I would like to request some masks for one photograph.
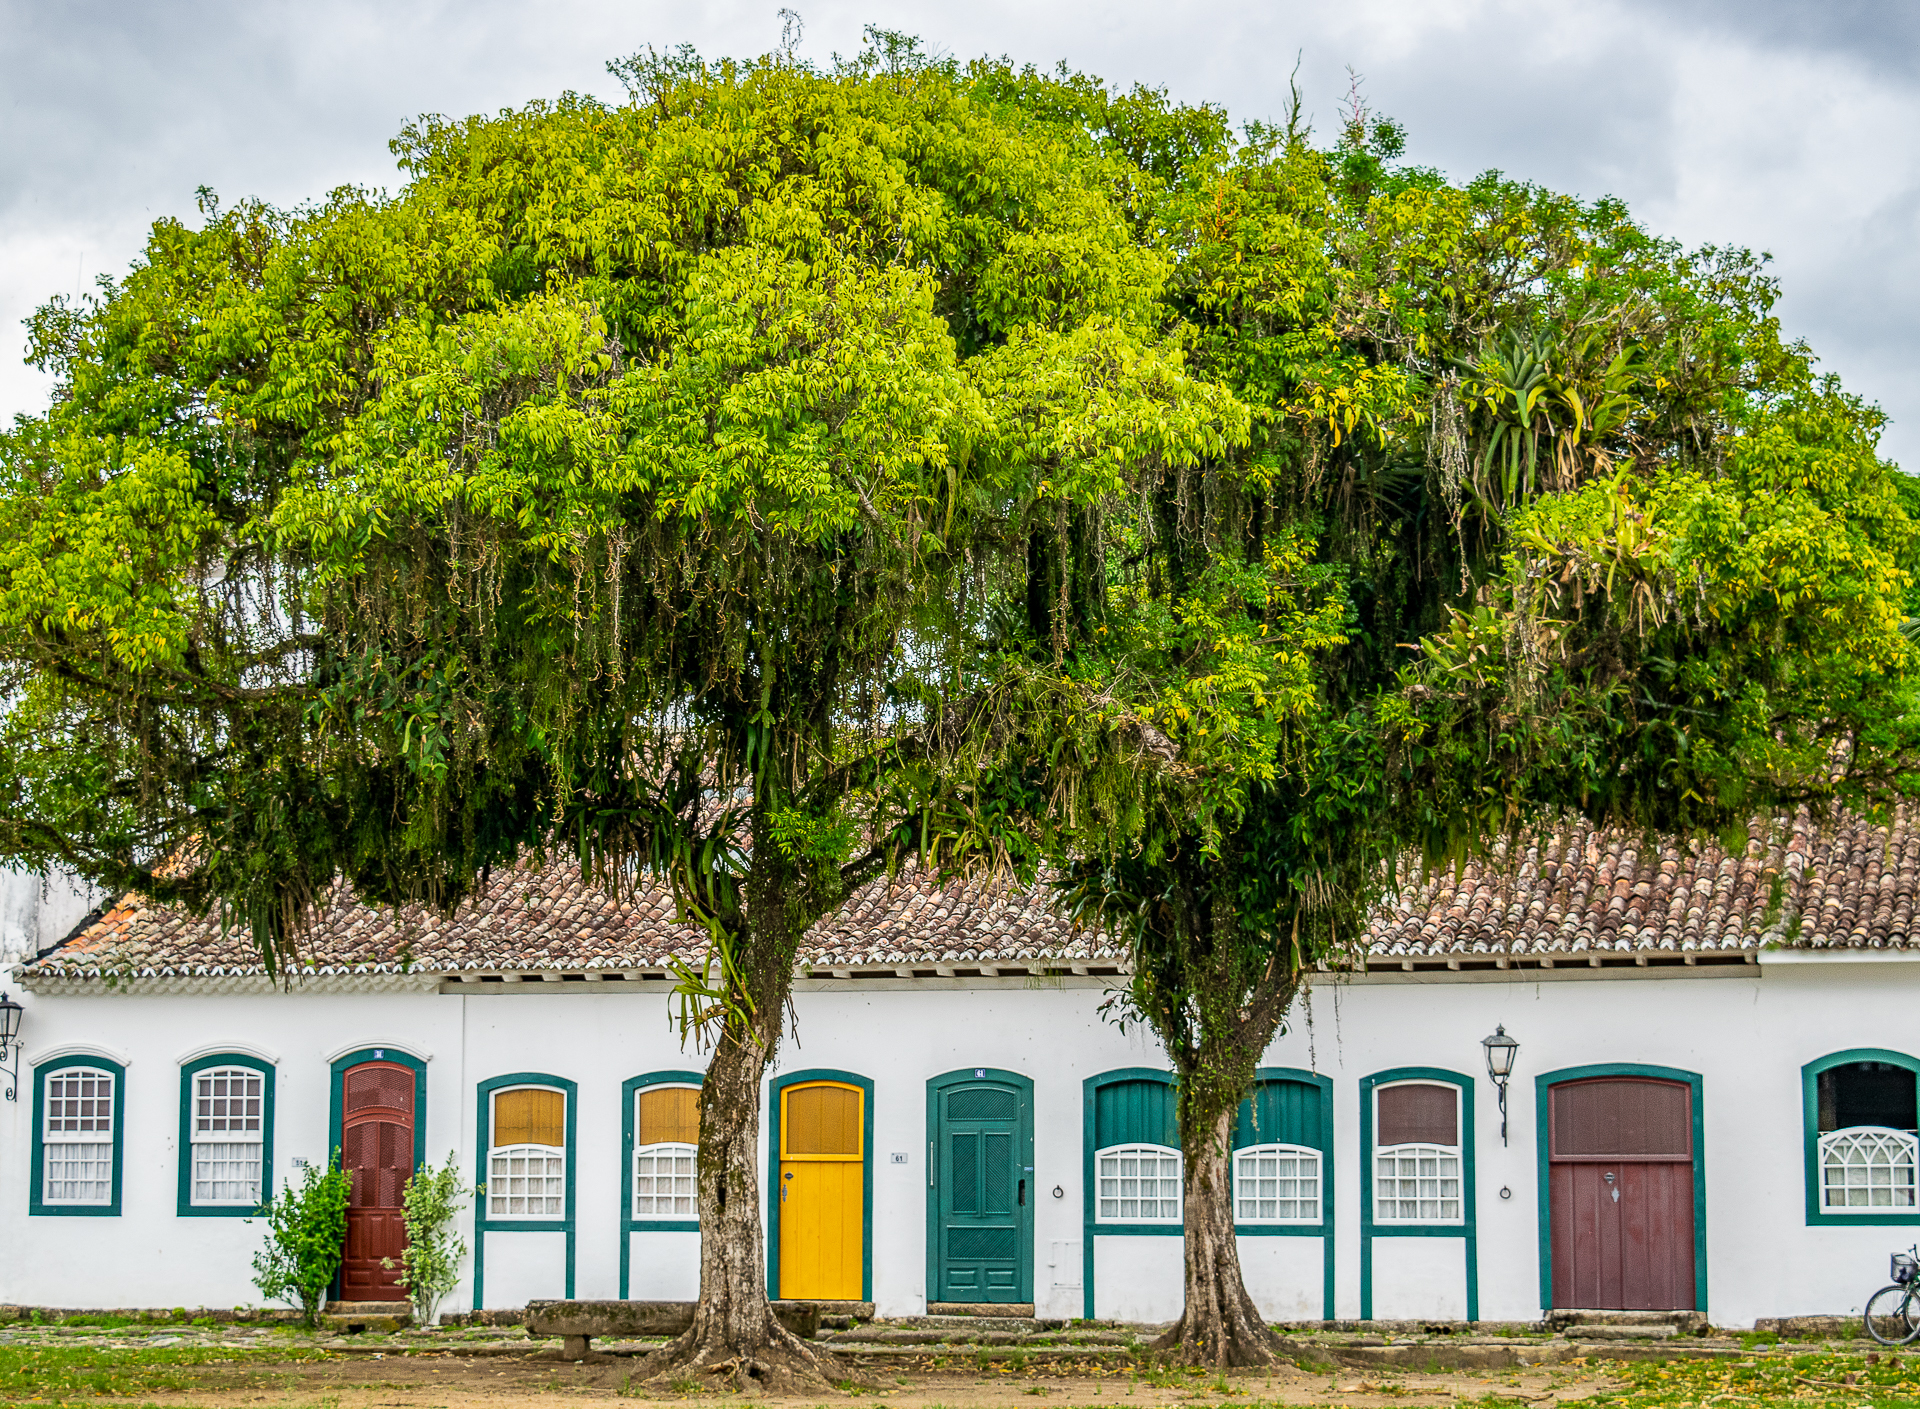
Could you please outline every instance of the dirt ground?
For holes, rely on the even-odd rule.
[[[1363,1409],[1460,1404],[1491,1396],[1546,1406],[1584,1398],[1610,1382],[1604,1370],[1567,1367],[1407,1374],[1343,1370],[1333,1374],[1292,1368],[1229,1377],[1223,1393],[1216,1377],[1040,1366],[1021,1372],[933,1369],[890,1365],[861,1368],[861,1386],[833,1397],[842,1402],[881,1398],[916,1409],[982,1409],[986,1406],[1113,1405],[1117,1409],[1232,1404],[1331,1405]],[[141,1395],[149,1403],[204,1406],[324,1406],[328,1409],[473,1409],[503,1405],[556,1406],[596,1399],[618,1399],[637,1405],[750,1404],[750,1397],[706,1391],[691,1382],[664,1396],[629,1383],[638,1377],[636,1360],[596,1355],[583,1364],[540,1358],[470,1358],[447,1354],[350,1357],[228,1370],[213,1365],[194,1371],[195,1387],[173,1395]]]

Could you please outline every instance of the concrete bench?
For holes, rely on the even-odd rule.
[[[679,1336],[691,1326],[696,1305],[692,1301],[544,1300],[527,1304],[524,1325],[530,1337],[563,1336],[562,1359],[584,1360],[593,1338],[630,1339]],[[805,1340],[817,1337],[821,1308],[814,1302],[773,1301],[774,1316],[790,1331]]]

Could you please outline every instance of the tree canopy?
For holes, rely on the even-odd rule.
[[[1126,934],[1136,957],[1128,1005],[1160,1035],[1181,1077],[1191,1320],[1228,1316],[1239,1281],[1215,1144],[1306,972],[1347,943],[1408,861],[1441,863],[1566,810],[1642,829],[1703,836],[1790,805],[1878,807],[1913,781],[1914,494],[1874,450],[1880,418],[1781,336],[1765,264],[1742,250],[1684,250],[1643,230],[1615,200],[1582,201],[1492,174],[1461,184],[1402,161],[1403,134],[1357,105],[1325,142],[1299,119],[1234,128],[1220,109],[988,60],[962,66],[876,31],[866,52],[831,69],[648,53],[618,64],[628,102],[568,96],[489,117],[415,122],[393,144],[406,180],[394,194],[346,188],[293,211],[202,196],[199,222],[158,221],[142,259],[84,304],[55,299],[32,320],[33,360],[59,377],[54,406],[0,437],[0,851],[192,907],[223,906],[281,963],[317,895],[342,877],[367,901],[455,904],[522,855],[569,855],[612,889],[660,877],[712,939],[711,963],[680,974],[689,1028],[716,1045],[702,1121],[703,1312],[678,1353],[701,1363],[820,1369],[765,1313],[755,1184],[758,1079],[775,1049],[799,936],[860,882],[915,859],[938,868],[1055,866],[1081,916]]]

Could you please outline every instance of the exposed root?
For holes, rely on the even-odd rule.
[[[665,1391],[684,1390],[691,1380],[702,1390],[730,1390],[758,1395],[819,1395],[839,1393],[835,1384],[851,1378],[848,1370],[832,1352],[802,1340],[771,1319],[768,1341],[747,1351],[709,1338],[696,1338],[695,1328],[644,1358],[637,1367],[635,1382]]]
[[[1270,1368],[1280,1362],[1278,1339],[1249,1306],[1239,1315],[1221,1315],[1210,1328],[1195,1324],[1201,1319],[1187,1312],[1149,1345],[1156,1357],[1166,1363],[1219,1369]]]

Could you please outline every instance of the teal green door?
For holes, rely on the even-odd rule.
[[[1034,1195],[1031,1082],[1012,1073],[976,1067],[929,1081],[930,1168],[929,1207],[929,1302],[1024,1303],[1032,1301],[1032,1210]]]

